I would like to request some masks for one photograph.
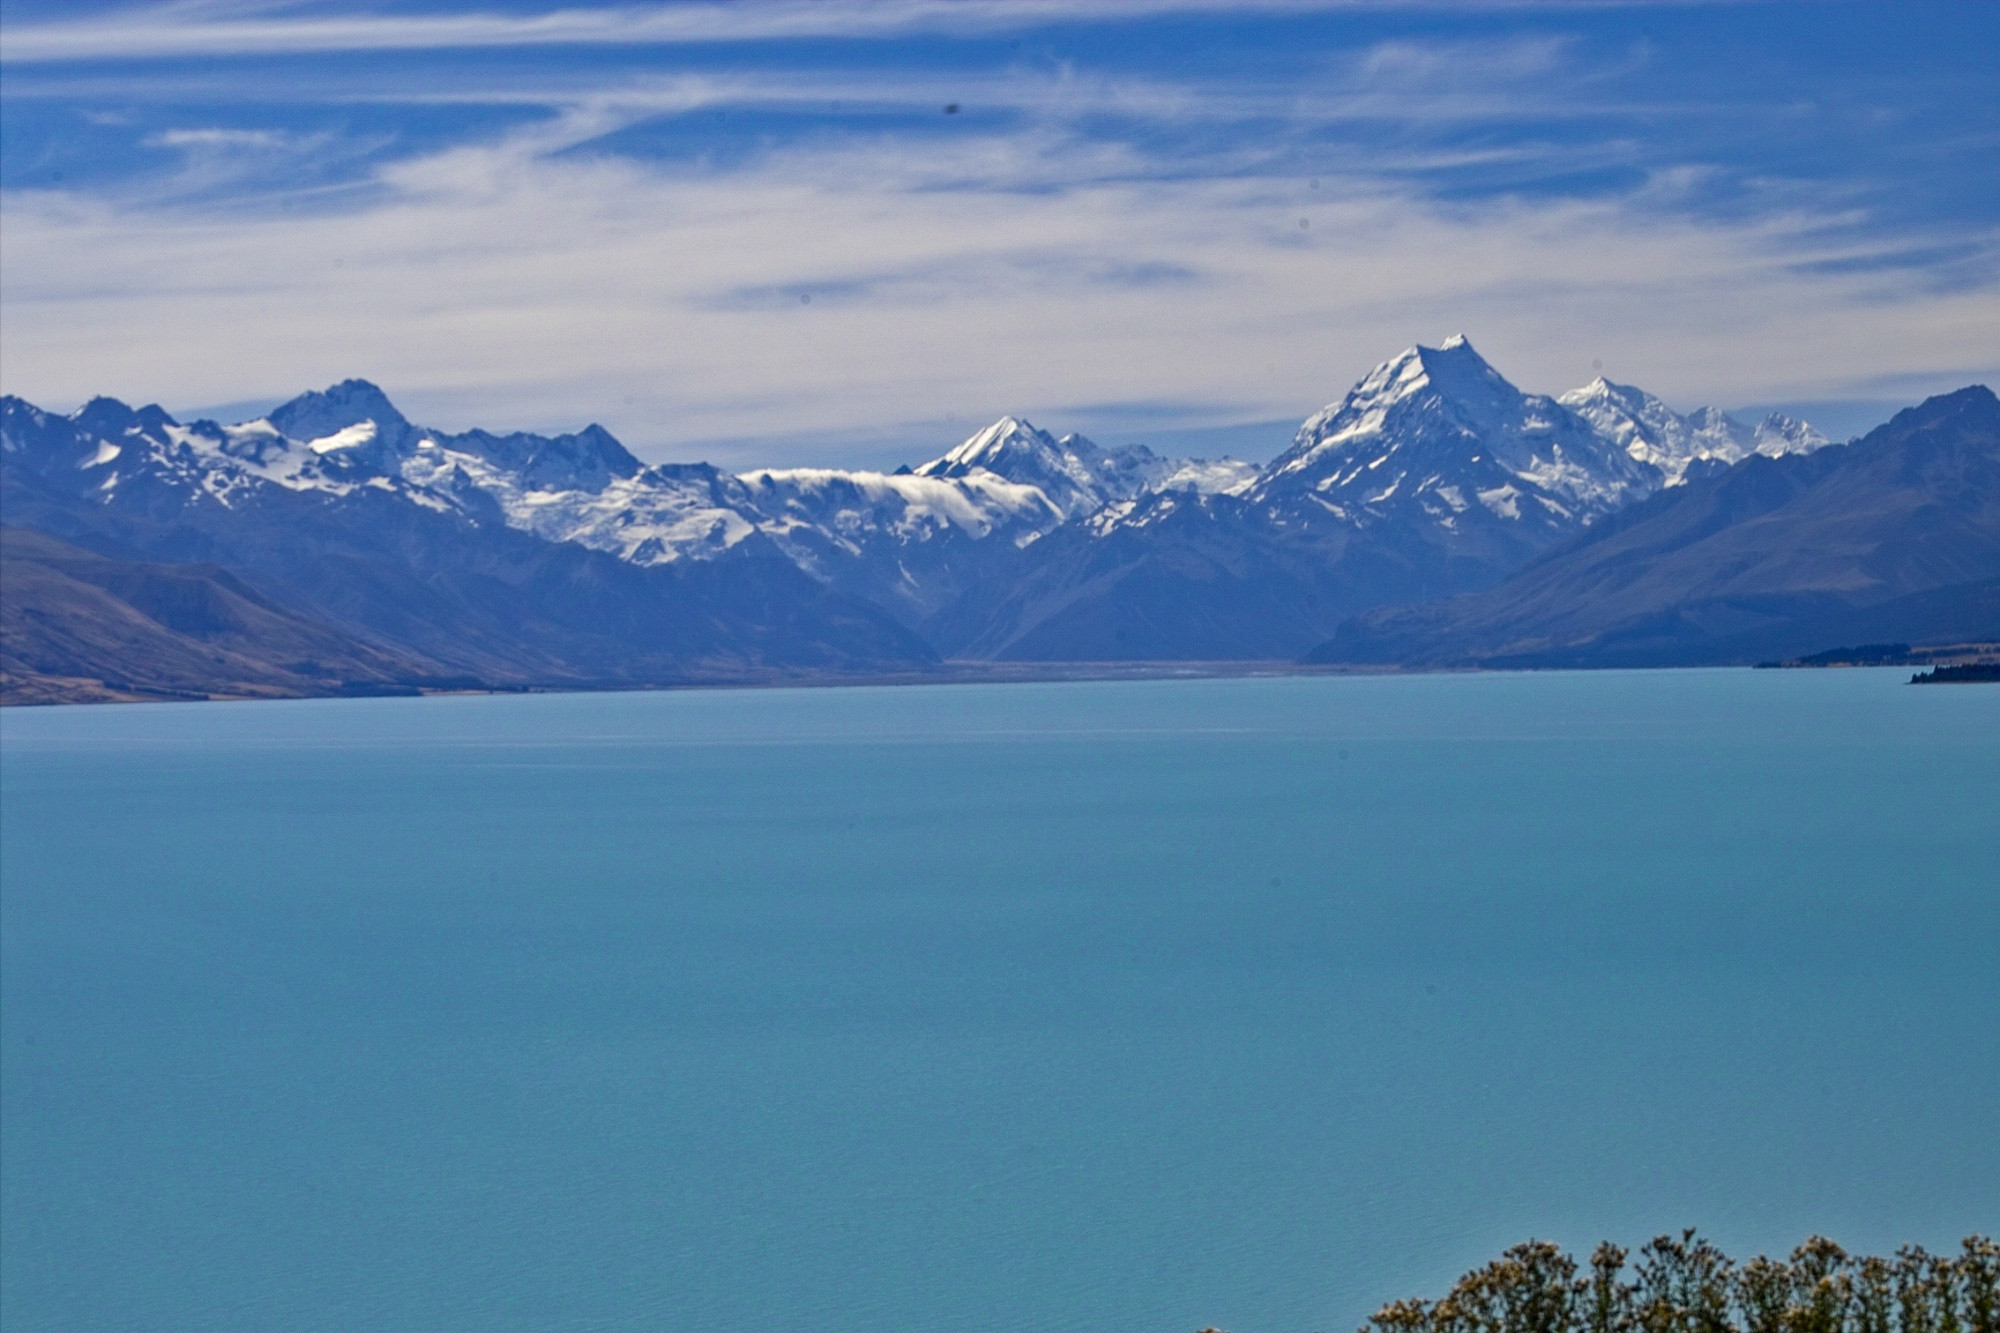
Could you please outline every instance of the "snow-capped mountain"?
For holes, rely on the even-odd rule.
[[[1141,447],[1107,451],[1078,435],[1057,440],[1026,422],[1007,417],[932,462],[896,473],[770,468],[736,476],[706,464],[644,465],[599,425],[560,436],[437,431],[413,425],[374,384],[354,379],[293,399],[263,418],[230,426],[204,420],[182,425],[156,407],[135,411],[111,399],[96,400],[69,419],[72,430],[102,441],[79,466],[91,470],[99,501],[143,491],[151,504],[208,502],[233,509],[264,487],[340,500],[363,489],[477,526],[501,525],[551,542],[573,544],[643,567],[716,559],[755,537],[775,548],[813,578],[882,606],[913,626],[965,591],[992,563],[1071,520],[1155,485],[1183,491],[1241,487],[1255,470],[1235,460],[1167,460]]]
[[[1589,418],[1554,398],[1521,392],[1457,335],[1435,348],[1415,346],[1376,367],[1349,392],[1303,422],[1292,446],[1247,483],[1186,496],[1159,486],[1107,504],[1022,552],[1003,587],[976,589],[926,628],[947,653],[1026,658],[1285,656],[1302,649],[1300,641],[1360,610],[1484,588],[1605,516],[1656,492],[1684,472],[1661,464],[1666,455],[1635,448],[1608,412]],[[1773,422],[1764,447],[1793,448],[1818,438],[1809,428]]]
[[[1661,477],[1554,399],[1523,393],[1498,373],[1459,334],[1435,348],[1413,347],[1376,368],[1341,400],[1328,406],[1302,424],[1292,448],[1273,462],[1250,493],[1256,500],[1308,495],[1331,512],[1362,525],[1397,513],[1425,514],[1446,530],[1457,526],[1477,509],[1505,522],[1560,529],[1590,521],[1656,489]]]
[[[1751,427],[1712,407],[1701,407],[1687,414],[1677,414],[1658,398],[1633,386],[1616,384],[1600,377],[1585,386],[1562,394],[1557,401],[1585,419],[1600,435],[1624,448],[1631,457],[1660,471],[1668,486],[1682,484],[1693,466],[1699,471],[1732,465],[1753,454],[1770,457],[1811,452],[1830,442],[1810,425],[1776,412]]]
[[[353,620],[389,646],[457,670],[626,674],[615,646],[592,635],[590,615],[609,615],[661,662],[711,651],[741,663],[784,650],[811,660],[904,660],[926,652],[1023,658],[1283,656],[1306,649],[1357,610],[1487,587],[1542,551],[1653,492],[1752,454],[1807,452],[1826,443],[1810,426],[1777,416],[1749,428],[1710,408],[1680,416],[1643,391],[1600,381],[1557,399],[1518,390],[1460,337],[1399,353],[1302,424],[1291,447],[1264,468],[1234,460],[1168,460],[1138,445],[1111,450],[1007,416],[929,462],[893,473],[789,468],[732,474],[703,463],[645,465],[599,425],[556,436],[429,430],[409,421],[377,386],[355,379],[298,397],[259,419],[229,426],[101,399],[60,418],[12,398],[0,403],[11,512],[47,514],[44,530],[123,559],[212,559],[291,590],[302,602]],[[668,592],[708,607],[704,630],[635,610]],[[347,586],[344,559],[372,564],[365,585]],[[527,657],[508,646],[522,635],[543,637]],[[495,560],[515,574],[477,573]]]
[[[890,609],[914,626],[977,582],[993,562],[1062,525],[1064,514],[1043,490],[981,470],[957,477],[809,469],[777,469],[746,473],[741,479],[748,518],[801,568],[820,580]]]
[[[155,609],[193,638],[176,649],[167,620],[147,632],[169,658],[252,663],[243,679],[294,692],[341,692],[353,663],[396,663],[404,683],[656,683],[788,671],[908,670],[936,662],[935,651],[882,610],[809,577],[727,503],[742,483],[711,468],[644,469],[601,430],[554,438],[425,432],[409,424],[369,386],[354,381],[238,426],[177,422],[157,406],[135,410],[105,398],[63,417],[11,397],[0,399],[0,482],[7,524],[38,530],[144,580],[184,588]],[[91,622],[102,596],[40,581],[42,646],[118,643],[124,622]],[[670,529],[671,522],[724,528],[705,542],[705,558],[643,563],[643,541],[620,550],[634,528]],[[332,645],[335,663],[274,657],[257,666],[238,613],[248,608],[295,643]],[[127,682],[143,678],[142,662],[105,663]],[[233,634],[227,654],[202,646],[211,636]],[[190,562],[194,571],[174,585],[172,567]],[[73,652],[56,675],[76,675]],[[651,505],[620,505],[627,491]],[[373,667],[362,685],[383,684]]]
[[[1160,489],[1190,490],[1240,487],[1256,470],[1236,460],[1167,460],[1138,445],[1110,451],[1077,434],[1057,438],[1016,417],[1005,417],[934,460],[896,473],[818,469],[766,469],[741,475],[757,527],[813,576],[894,610],[916,626],[974,587],[1004,577],[1015,553],[1055,530],[1133,496]]]
[[[1479,526],[1555,535],[1680,479],[1692,462],[1812,449],[1825,441],[1808,426],[1776,416],[1750,429],[1709,408],[1683,417],[1642,391],[1601,381],[1556,400],[1520,392],[1457,336],[1436,348],[1414,347],[1377,367],[1344,397],[1305,421],[1290,449],[1263,469],[1233,460],[1168,460],[1138,445],[1108,451],[1078,434],[1059,437],[1007,416],[932,461],[898,473],[770,468],[735,476],[704,464],[645,466],[598,425],[564,436],[435,431],[414,426],[376,386],[356,379],[301,396],[250,423],[180,422],[100,398],[73,416],[78,429],[103,441],[86,463],[105,496],[131,484],[199,491],[226,507],[258,485],[344,497],[365,486],[419,506],[598,550],[642,566],[712,558],[761,533],[814,578],[864,594],[915,623],[966,588],[976,547],[1020,549],[1070,522],[1103,537],[1122,527],[1144,527],[1205,496],[1242,496],[1279,525],[1427,523],[1447,538]]]
[[[1086,515],[1113,501],[1129,499],[1153,487],[1177,470],[1176,464],[1139,445],[1108,452],[1083,436],[1072,434],[1057,439],[1027,422],[1008,416],[977,433],[941,457],[913,469],[917,475],[938,478],[966,478],[985,473],[1039,489],[1066,520]]]
[[[1750,459],[1672,488],[1477,594],[1419,606],[1385,607],[1350,619],[1309,660],[1337,663],[1511,667],[1706,665],[1806,658],[1838,645],[1969,643],[2000,637],[2000,398],[1977,385],[1928,399],[1845,446]]]

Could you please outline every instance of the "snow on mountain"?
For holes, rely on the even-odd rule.
[[[1031,660],[1291,656],[1353,614],[1387,603],[1422,601],[1487,587],[1594,520],[1659,488],[1661,477],[1553,399],[1522,393],[1479,357],[1462,336],[1435,348],[1413,347],[1377,367],[1343,398],[1306,420],[1291,447],[1248,482],[1205,491],[1156,489],[1105,505],[1024,549],[1003,582],[962,598],[924,626],[943,652]]]
[[[1449,531],[1476,509],[1506,522],[1562,526],[1586,523],[1658,488],[1658,474],[1600,435],[1591,424],[1551,398],[1523,393],[1492,368],[1460,334],[1435,349],[1417,346],[1378,366],[1341,400],[1304,422],[1291,449],[1272,462],[1248,495],[1259,500],[1306,497],[1340,519],[1363,525],[1403,512],[1422,515]]]
[[[559,437],[428,432],[412,426],[374,385],[349,380],[325,392],[305,394],[257,420],[230,426],[204,420],[182,425],[155,407],[136,411],[108,399],[95,400],[70,418],[77,427],[102,441],[80,466],[103,472],[96,489],[108,500],[120,485],[135,484],[181,494],[183,504],[209,500],[233,508],[265,485],[342,500],[366,487],[437,512],[456,512],[474,523],[497,521],[552,541],[571,542],[643,565],[717,553],[741,541],[756,529],[741,482],[709,466],[645,468],[599,426]]]
[[[155,406],[134,410],[107,398],[65,417],[0,397],[0,480],[8,521],[155,562],[209,561],[248,577],[256,588],[311,621],[401,655],[402,668],[430,680],[654,682],[778,669],[904,668],[936,659],[932,650],[881,608],[832,590],[783,558],[734,507],[742,483],[710,467],[643,469],[601,430],[552,438],[423,433],[351,385],[233,427],[200,420],[183,426]],[[688,560],[675,571],[649,567],[666,549],[715,555],[742,548],[745,558]],[[328,664],[315,661],[284,669],[310,684]]]
[[[1658,398],[1634,386],[1620,385],[1600,377],[1589,384],[1561,395],[1558,401],[1584,418],[1604,437],[1615,442],[1633,458],[1659,470],[1668,486],[1683,484],[1691,467],[1699,463],[1731,465],[1753,454],[1775,457],[1790,453],[1808,453],[1830,442],[1809,424],[1775,412],[1752,428],[1713,407],[1702,407],[1684,415],[1676,413]]]
[[[1239,494],[1252,486],[1264,470],[1260,465],[1243,460],[1225,457],[1213,460],[1199,459],[1178,460],[1171,470],[1148,489],[1159,492],[1192,492],[1200,494]]]
[[[984,470],[952,478],[821,469],[769,469],[742,474],[748,509],[761,532],[802,569],[830,585],[883,606],[913,626],[961,592],[994,563],[1063,524],[1063,514],[1040,488],[1011,482]]]
[[[1042,489],[979,471],[960,477],[944,478],[913,473],[891,474],[820,469],[764,469],[740,475],[751,502],[764,518],[763,529],[780,538],[807,526],[822,529],[851,550],[878,536],[900,542],[925,541],[952,530],[978,540],[1003,532],[1020,545],[1063,521],[1063,513]]]
[[[1233,460],[1167,460],[1140,446],[1107,451],[1079,434],[1056,438],[1018,418],[1004,417],[938,458],[894,474],[813,469],[764,469],[741,475],[760,529],[802,568],[837,587],[890,607],[912,624],[919,623],[984,578],[994,577],[1011,556],[1064,525],[1157,488],[1217,490],[1244,485],[1256,469]]]
[[[781,555],[833,591],[858,596],[915,628],[969,597],[975,602],[1056,577],[1036,565],[1079,565],[1086,547],[1116,552],[1116,571],[1207,561],[1239,580],[1278,568],[1327,615],[1393,586],[1399,596],[1434,595],[1487,581],[1599,517],[1691,474],[1754,454],[1805,452],[1827,443],[1811,426],[1775,415],[1750,428],[1710,408],[1680,416],[1643,391],[1599,380],[1558,400],[1520,392],[1459,337],[1396,355],[1302,425],[1291,448],[1264,468],[1236,460],[1166,459],[1139,445],[1108,450],[1079,435],[1056,436],[1006,416],[930,462],[894,473],[790,468],[731,474],[706,464],[645,466],[600,426],[558,436],[431,431],[409,422],[378,387],[358,379],[299,396],[258,420],[227,426],[100,399],[61,419],[9,399],[10,419],[65,453],[60,466],[100,502],[169,513],[174,505],[254,506],[264,490],[321,495],[328,504],[404,502],[476,529],[498,527],[608,554],[637,567],[713,561],[741,548]],[[1192,594],[1162,575],[1154,624],[1169,625]],[[1087,597],[1074,608],[1080,626],[1092,615]],[[1234,623],[1219,602],[1213,624]],[[23,447],[10,426],[5,449]]]
[[[98,398],[66,419],[82,437],[98,440],[90,457],[77,466],[103,472],[95,488],[107,503],[122,485],[139,485],[211,500],[228,508],[261,484],[344,497],[364,485],[412,495],[408,487],[371,466],[371,461],[405,433],[407,425],[397,414],[390,422],[333,420],[326,414],[302,414],[304,438],[289,436],[267,418],[228,427],[205,419],[183,426],[155,405],[135,410],[113,399]]]
[[[982,472],[1041,490],[1065,519],[1076,518],[1102,507],[1105,503],[1132,498],[1176,471],[1176,464],[1136,445],[1108,451],[1076,433],[1057,439],[1026,422],[1009,416],[978,432],[946,454],[915,469],[916,476],[962,479]]]
[[[401,453],[413,442],[415,430],[378,387],[366,380],[349,379],[322,391],[306,392],[275,409],[265,420],[278,434],[290,439],[311,442],[331,440],[358,425],[373,425],[370,442],[379,441],[385,450]],[[359,436],[350,443],[360,443]]]
[[[558,436],[435,431],[414,426],[372,383],[352,380],[292,400],[261,419],[230,426],[202,420],[183,426],[155,407],[136,411],[107,398],[88,405],[65,423],[95,442],[73,465],[88,471],[102,499],[134,486],[170,506],[210,503],[238,508],[267,487],[343,502],[362,492],[398,499],[477,527],[495,525],[607,553],[639,567],[715,559],[757,537],[820,581],[868,599],[915,624],[1014,552],[1113,497],[1130,497],[1154,482],[1180,490],[1222,490],[1242,486],[1252,469],[1238,462],[1166,461],[1141,448],[1107,451],[1076,435],[1058,441],[1024,422],[1006,418],[922,469],[895,473],[766,468],[737,476],[705,464],[645,466],[600,426]]]
[[[680,559],[712,557],[738,544],[756,530],[740,481],[708,465],[665,466],[640,469],[629,474],[570,479],[572,485],[551,484],[527,468],[516,470],[497,464],[488,453],[462,447],[467,437],[432,435],[421,439],[399,473],[432,504],[446,504],[476,514],[488,504],[509,525],[552,541],[569,542],[610,553],[638,565],[666,564]]]

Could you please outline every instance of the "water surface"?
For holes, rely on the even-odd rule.
[[[1904,686],[1908,673],[1715,671],[1078,683],[8,710],[0,727],[0,1323],[28,1330],[1131,1330],[1346,1333],[1386,1298],[1424,1292],[1530,1234],[1577,1245],[1697,1224],[1742,1254],[1826,1232],[1857,1248],[1944,1244],[2000,1219],[2000,688]]]

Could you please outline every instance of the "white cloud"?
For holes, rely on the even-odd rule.
[[[1662,165],[1624,194],[1593,199],[1427,197],[1415,180],[1447,166],[1635,166],[1631,144],[1601,134],[1567,145],[1424,132],[1517,114],[1589,116],[1618,96],[1619,67],[1577,59],[1562,40],[1386,42],[1338,57],[1307,85],[1183,84],[1055,70],[879,74],[744,72],[654,78],[580,92],[470,84],[431,95],[550,105],[554,114],[524,129],[391,162],[361,179],[309,171],[315,154],[358,156],[356,142],[263,129],[172,128],[146,141],[184,154],[182,171],[105,192],[13,191],[0,198],[0,326],[7,389],[55,406],[102,392],[185,403],[282,396],[358,373],[379,380],[420,418],[442,426],[605,423],[653,454],[687,456],[703,441],[857,439],[870,430],[901,437],[911,423],[1024,412],[1051,425],[1165,403],[1184,426],[1304,415],[1400,346],[1460,330],[1527,387],[1555,391],[1589,378],[1592,363],[1686,404],[1845,396],[1886,381],[1940,383],[2000,367],[1999,233],[1871,234],[1857,200],[1768,182],[1754,206],[1704,219],[1695,201],[1715,182],[1698,162]],[[641,120],[713,106],[829,102],[933,108],[947,100],[1014,108],[1004,127],[806,137],[729,166],[641,164],[596,142]],[[1093,138],[1078,127],[1106,115],[1195,134]],[[174,23],[276,22],[209,5],[171,11]],[[648,9],[567,11],[578,22],[668,22]],[[1933,243],[1956,248],[1950,270],[1896,261]],[[286,194],[295,178],[346,182]],[[359,95],[409,96],[371,83]]]
[[[76,19],[11,25],[0,37],[0,59],[16,62],[505,47],[713,44],[822,38],[879,38],[912,35],[975,35],[1184,15],[1304,14],[1339,10],[1552,11],[1712,3],[1708,0],[1091,0],[1086,5],[1073,0],[760,0],[756,3],[677,2],[564,7],[537,14],[459,13],[350,14],[284,13],[299,7],[275,0],[181,0]]]
[[[191,129],[171,129],[147,137],[144,142],[150,146],[197,150],[242,149],[266,149],[284,147],[289,137],[279,131],[212,128]]]
[[[1562,37],[1446,41],[1403,39],[1386,40],[1371,46],[1356,62],[1360,74],[1369,82],[1427,90],[1443,84],[1483,84],[1496,79],[1519,79],[1550,75],[1564,64],[1563,55],[1572,40]]]
[[[1710,223],[1657,212],[1644,199],[1436,206],[1375,177],[1168,179],[1138,173],[1129,152],[1043,130],[922,144],[892,141],[782,151],[732,171],[679,171],[550,153],[600,130],[617,112],[588,108],[529,132],[402,162],[382,170],[365,206],[295,218],[28,191],[8,196],[0,244],[7,388],[43,402],[75,402],[96,392],[188,402],[280,395],[358,373],[378,380],[435,424],[548,425],[599,419],[654,454],[685,455],[694,440],[857,431],[956,413],[970,419],[1014,409],[1051,420],[1088,403],[1210,404],[1212,420],[1304,414],[1402,345],[1464,329],[1501,368],[1531,388],[1556,390],[1588,378],[1590,362],[1682,401],[1832,397],[1879,377],[1988,369],[2000,362],[2000,298],[1990,286],[1941,292],[1838,241],[1810,214]]]
[[[12,25],[0,42],[0,57],[15,62],[319,52],[527,46],[714,43],[807,38],[982,33],[1081,23],[1099,23],[1182,13],[1281,13],[1350,8],[1410,8],[1410,0],[1095,0],[1084,6],[1069,0],[763,0],[757,4],[684,3],[562,8],[539,14],[274,15],[270,4],[219,3],[171,4],[74,20]],[[1476,0],[1457,0],[1450,8],[1485,8]]]

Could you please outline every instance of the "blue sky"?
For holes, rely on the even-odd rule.
[[[568,427],[599,419],[646,456],[751,463],[883,463],[925,456],[1004,411],[1104,438],[1268,456],[1295,422],[1401,347],[1462,332],[1524,388],[1555,393],[1603,372],[1687,406],[1802,405],[1834,435],[1865,427],[1895,404],[2000,372],[2000,4],[1371,4],[893,0],[701,4],[303,4],[204,0],[153,6],[3,0],[0,20],[0,379],[7,390],[61,408],[101,391],[179,411],[268,402],[354,374],[377,380],[417,419],[441,426]]]

